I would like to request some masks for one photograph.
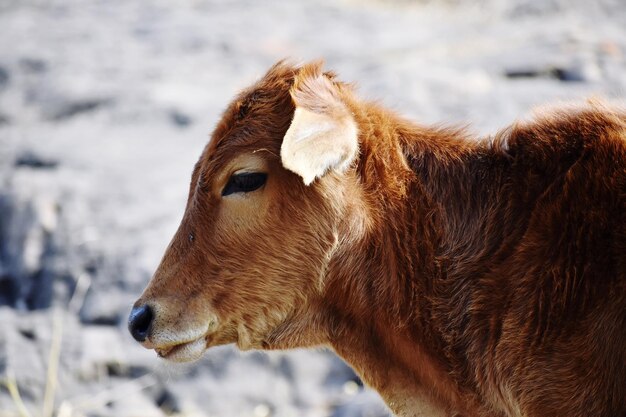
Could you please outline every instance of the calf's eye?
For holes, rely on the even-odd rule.
[[[222,192],[222,196],[226,196],[235,193],[246,192],[250,192],[258,189],[265,184],[268,175],[264,173],[249,173],[232,174]]]

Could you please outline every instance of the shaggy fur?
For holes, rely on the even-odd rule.
[[[518,123],[489,138],[477,140],[458,130],[424,127],[402,119],[379,106],[357,100],[349,86],[339,82],[316,63],[297,68],[280,62],[228,107],[193,172],[188,202],[182,223],[151,283],[136,305],[150,304],[156,314],[146,346],[173,360],[194,360],[209,346],[236,342],[241,349],[279,349],[323,345],[330,346],[359,372],[363,379],[382,394],[390,408],[400,416],[583,416],[626,417],[626,113],[598,104],[544,111],[532,122]],[[345,170],[326,168],[311,185],[305,185],[302,177],[284,168],[280,148],[297,106],[329,117],[350,115],[358,128],[358,153]],[[261,190],[221,197],[221,191],[232,174],[241,170],[267,172],[268,181]]]

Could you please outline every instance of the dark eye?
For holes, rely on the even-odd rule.
[[[250,192],[259,188],[265,184],[268,175],[264,173],[241,173],[232,175],[222,192],[222,196],[226,196],[234,193],[243,192]]]

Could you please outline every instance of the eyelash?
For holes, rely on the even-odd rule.
[[[242,192],[250,192],[261,188],[265,183],[268,175],[264,173],[242,173],[240,174],[235,174],[230,177],[222,192],[222,196],[226,196],[232,194]]]

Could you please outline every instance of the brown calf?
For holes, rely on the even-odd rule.
[[[132,334],[147,348],[172,361],[197,360],[209,346],[235,343],[242,349],[280,349],[324,345],[331,347],[357,370],[399,416],[626,416],[626,113],[592,103],[581,109],[555,110],[481,141],[468,138],[462,131],[418,126],[374,104],[358,101],[351,89],[315,63],[298,68],[280,62],[229,106],[194,169],[184,218],[151,282],[134,308],[128,323]]]

